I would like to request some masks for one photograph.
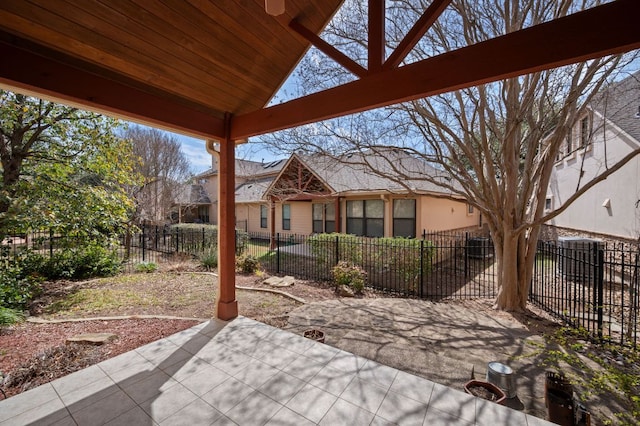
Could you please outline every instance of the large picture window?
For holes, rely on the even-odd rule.
[[[393,203],[393,237],[402,237],[415,238],[416,234],[416,199],[396,199]]]
[[[353,201],[347,201],[347,233],[360,236],[375,237],[384,237],[384,200],[355,200]]]
[[[282,229],[285,230],[290,230],[291,228],[291,208],[290,204],[283,204],[282,207]]]
[[[260,227],[263,228],[267,228],[268,209],[266,205],[261,205],[260,208]]]

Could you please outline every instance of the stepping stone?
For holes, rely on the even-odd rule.
[[[66,339],[67,344],[68,343],[90,344],[95,345],[101,345],[112,340],[118,336],[116,334],[108,333],[87,333],[74,336]]]
[[[294,285],[295,280],[293,277],[289,276],[285,276],[283,277],[271,277],[265,280],[264,283],[272,287],[276,287],[278,288],[285,287],[289,287]]]

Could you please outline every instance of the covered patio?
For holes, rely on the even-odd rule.
[[[238,315],[235,287],[235,229],[234,178],[235,146],[254,136],[396,103],[640,48],[636,17],[640,15],[640,3],[634,0],[618,0],[413,63],[402,62],[452,1],[433,0],[401,41],[387,56],[385,0],[368,0],[367,67],[360,64],[317,36],[343,3],[339,0],[265,0],[210,2],[174,2],[170,5],[147,0],[119,3],[88,1],[77,4],[59,0],[10,0],[0,3],[0,71],[0,87],[55,100],[207,140],[207,150],[219,158],[219,266],[220,281],[216,317],[227,321]],[[357,78],[353,82],[276,105],[266,107],[312,44]]]
[[[116,424],[297,424],[480,424],[539,425],[547,422],[339,350],[239,316],[235,290],[235,146],[252,136],[603,56],[640,48],[640,33],[637,29],[640,1],[619,0],[418,62],[402,64],[406,56],[452,1],[433,0],[389,57],[385,54],[385,0],[368,0],[368,66],[362,66],[317,36],[342,4],[341,0],[266,0],[250,0],[157,2],[149,0],[117,2],[46,0],[4,0],[0,5],[0,87],[46,98],[207,140],[206,150],[219,157],[219,289],[214,320],[0,402],[0,425],[35,424],[77,425]],[[312,44],[358,77],[351,83],[273,106],[266,106]]]
[[[352,354],[243,317],[230,321],[212,320],[0,402],[0,425],[227,425],[342,425],[379,425],[398,424],[433,425],[490,425],[501,424],[529,426],[552,424],[543,420]]]

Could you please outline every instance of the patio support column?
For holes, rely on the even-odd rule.
[[[230,129],[231,115],[225,114],[225,129],[226,137],[219,145],[219,180],[218,241],[219,258],[218,265],[218,291],[216,317],[222,320],[229,320],[238,316],[238,310],[235,289],[235,169],[235,142],[229,137]]]

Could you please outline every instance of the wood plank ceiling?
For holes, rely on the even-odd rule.
[[[48,89],[54,97],[65,91],[61,97],[118,113],[120,101],[111,97],[138,95],[169,110],[179,105],[185,121],[180,127],[189,127],[188,121],[193,118],[205,120],[207,115],[214,118],[214,124],[219,124],[226,113],[238,115],[262,109],[283,83],[309,46],[307,41],[287,27],[294,18],[311,32],[319,33],[341,4],[342,0],[286,0],[286,13],[276,18],[265,13],[264,0],[116,0],[3,0],[0,4],[0,38],[3,67],[0,82],[26,89]],[[153,111],[150,106],[139,106],[138,118],[143,118],[145,111],[158,116],[158,125],[170,111]],[[94,78],[83,79],[77,69],[89,71]],[[200,128],[195,132],[205,136],[207,129]],[[106,89],[91,87],[101,82]],[[70,82],[66,76],[76,76]],[[86,82],[88,87],[76,87]]]
[[[366,69],[322,41],[317,35],[341,5],[342,0],[285,0],[286,13],[277,17],[268,15],[261,0],[1,0],[0,8],[0,85],[62,100],[192,135],[206,138],[238,140],[251,136],[324,119],[606,55],[640,48],[637,18],[640,14],[640,0],[618,0],[559,19],[407,65],[401,65],[402,59],[452,0],[432,0],[424,14],[397,49],[386,58],[384,52],[384,0],[369,0],[369,61]],[[267,108],[265,107],[311,44],[314,44],[357,76],[357,80],[336,88]]]

